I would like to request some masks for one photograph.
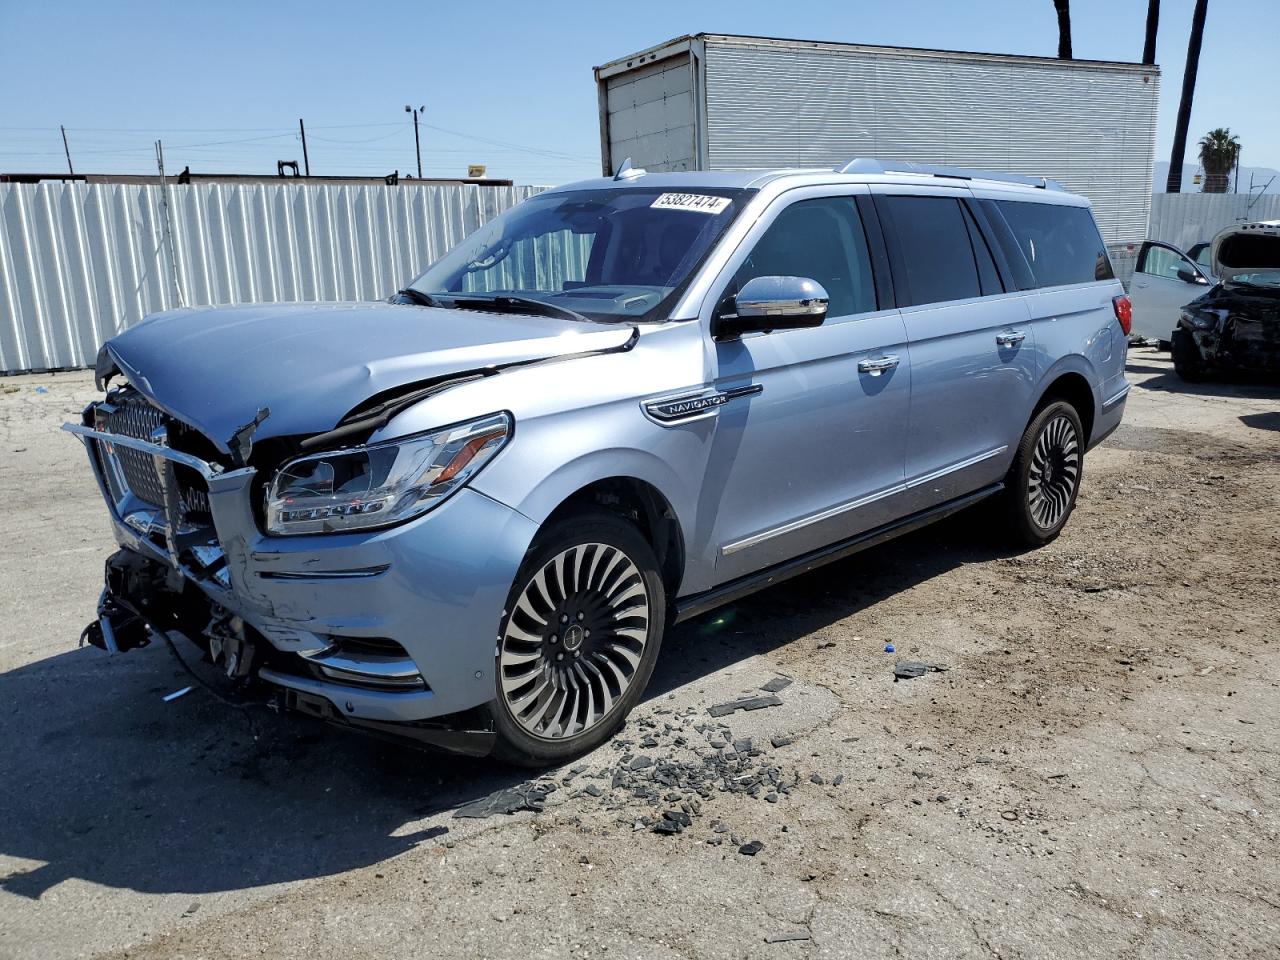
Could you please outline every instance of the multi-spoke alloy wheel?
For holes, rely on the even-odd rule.
[[[1027,492],[1027,504],[1032,517],[1042,528],[1049,529],[1057,525],[1065,516],[1072,503],[1079,477],[1081,453],[1078,433],[1074,421],[1064,414],[1053,417],[1045,424],[1039,435],[1032,454]]]
[[[504,627],[498,657],[500,694],[509,713],[527,735],[553,741],[579,736],[611,717],[640,674],[653,613],[649,587],[639,565],[619,547],[604,542],[586,542],[562,549],[526,577]]]
[[[1053,400],[1038,411],[1027,426],[1017,447],[1012,465],[1006,478],[1005,503],[1015,537],[1021,543],[1033,547],[1048,543],[1060,533],[1074,508],[1082,477],[1085,433],[1076,407],[1064,400]]]

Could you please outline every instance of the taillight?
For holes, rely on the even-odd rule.
[[[1125,336],[1130,336],[1132,324],[1132,303],[1127,295],[1113,296],[1113,310]]]

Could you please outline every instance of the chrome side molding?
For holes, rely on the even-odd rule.
[[[936,480],[1000,455],[1009,449],[1006,444],[936,471],[849,502],[794,520],[722,546],[720,552],[722,556],[728,556],[771,539],[794,532]]]

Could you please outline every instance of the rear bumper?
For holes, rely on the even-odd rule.
[[[223,471],[187,456],[184,465],[200,470],[207,482],[212,527],[194,531],[169,523],[164,511],[116,499],[106,480],[98,448],[107,437],[87,427],[67,426],[85,442],[94,472],[110,510],[115,540],[123,547],[174,570],[218,607],[241,618],[256,631],[299,670],[279,669],[280,657],[258,672],[262,680],[328,701],[337,713],[353,722],[402,723],[455,714],[494,699],[495,640],[509,590],[537,526],[522,514],[470,489],[465,488],[421,518],[386,530],[318,536],[266,537],[259,531],[252,506],[255,470]],[[394,641],[409,657],[344,652],[342,641]],[[164,447],[128,439],[128,445],[162,459],[185,457]]]

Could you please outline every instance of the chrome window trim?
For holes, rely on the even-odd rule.
[[[728,556],[771,539],[794,532],[925,484],[998,456],[1008,450],[1008,445],[1003,445],[944,468],[855,500],[843,503],[724,545],[720,549],[721,556]]]

